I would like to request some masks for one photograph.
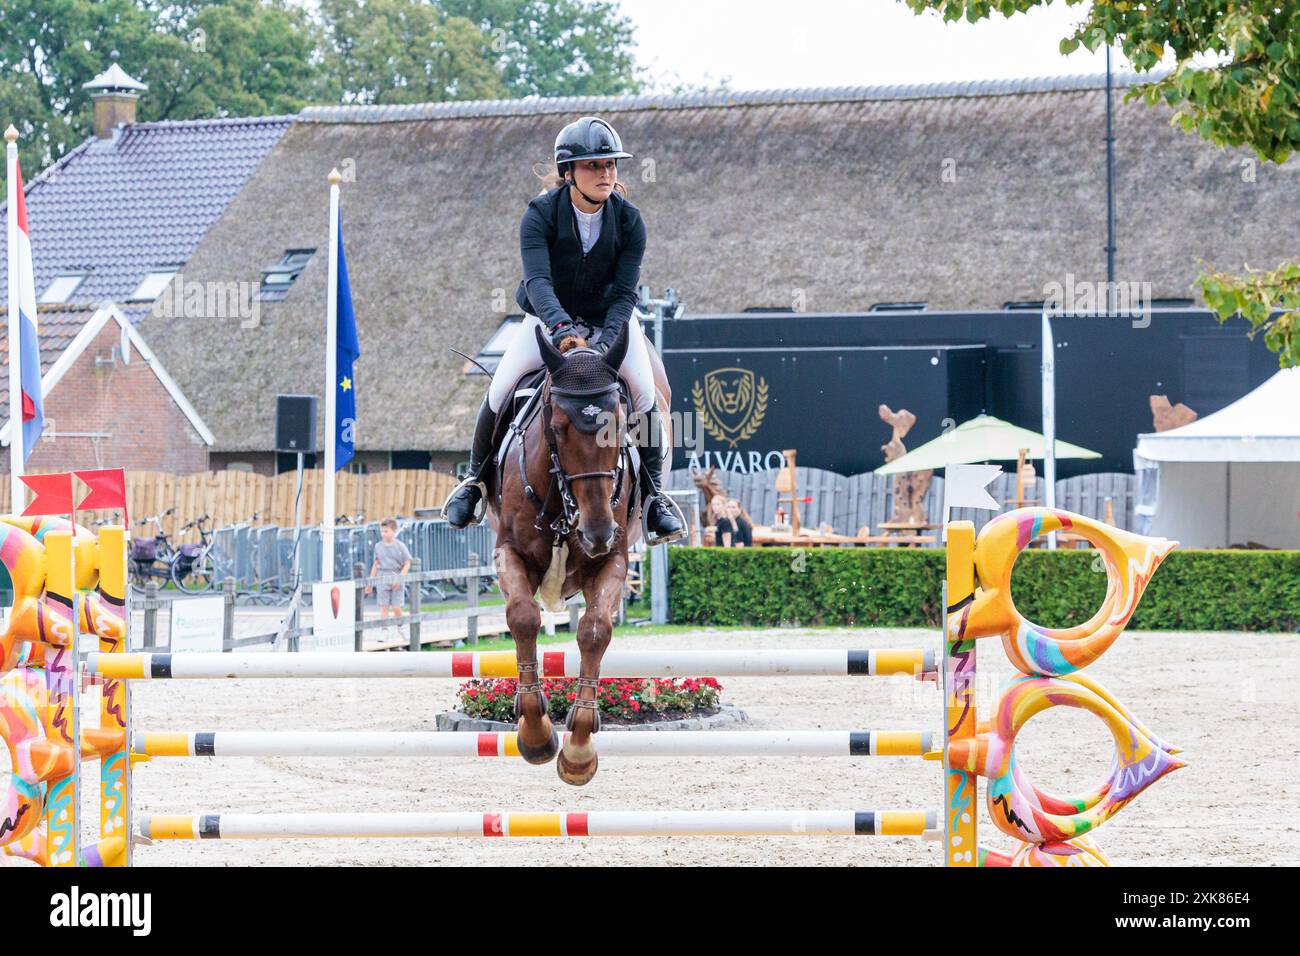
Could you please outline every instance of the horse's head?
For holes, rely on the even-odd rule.
[[[626,324],[605,355],[589,348],[573,348],[562,354],[538,326],[536,334],[540,352],[548,372],[547,393],[555,450],[578,509],[576,528],[581,547],[594,558],[605,554],[612,549],[619,530],[611,505],[618,491],[614,482],[623,478],[619,463],[627,421],[619,402],[618,369],[624,359],[628,343],[628,329]]]

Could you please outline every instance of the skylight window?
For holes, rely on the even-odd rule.
[[[499,356],[503,354],[522,322],[522,316],[508,316],[481,351],[482,354]]]
[[[523,321],[523,315],[509,315],[502,323],[474,359],[490,371],[494,371],[500,359]],[[468,374],[481,374],[481,369],[472,362],[466,362],[463,370]]]
[[[86,273],[67,273],[57,275],[53,278],[39,299],[39,304],[62,304],[68,302],[72,295],[86,277]]]
[[[134,292],[129,296],[128,301],[137,302],[150,302],[156,300],[166,288],[178,271],[175,266],[148,272]]]
[[[265,300],[280,300],[286,297],[288,291],[316,252],[315,248],[288,249],[280,260],[262,270],[260,299]]]

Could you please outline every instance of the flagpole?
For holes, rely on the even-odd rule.
[[[326,360],[325,419],[324,441],[325,446],[324,493],[322,529],[322,581],[334,581],[334,534],[336,511],[336,457],[337,331],[339,212],[339,185],[342,177],[337,169],[332,169],[327,177],[330,184],[329,212]]]
[[[1054,340],[1049,313],[1045,307],[1041,318],[1042,380],[1042,431],[1044,438],[1044,505],[1049,509],[1055,509],[1056,454],[1055,445],[1055,387]],[[1054,549],[1057,545],[1056,533],[1048,534],[1047,548]]]
[[[22,427],[19,294],[18,280],[17,168],[18,164],[17,131],[11,124],[5,131],[7,162],[7,288],[9,365],[9,446],[11,497],[12,514],[19,515],[23,509],[24,497],[21,480],[24,463],[23,457],[24,445]]]

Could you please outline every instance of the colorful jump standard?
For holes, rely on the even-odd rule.
[[[9,751],[11,770],[0,811],[0,852],[48,866],[125,866],[130,860],[129,790],[126,686],[105,687],[100,728],[81,728],[80,681],[75,657],[81,631],[98,634],[100,650],[120,650],[124,642],[125,532],[121,527],[105,527],[97,540],[92,533],[62,518],[0,516],[0,560],[14,585],[15,603],[2,636],[5,672],[0,674],[0,732]],[[100,759],[100,840],[84,846],[80,818],[80,761]],[[79,587],[98,587],[96,592],[82,593]]]
[[[975,537],[969,523],[949,524],[943,674],[944,744],[935,751],[928,731],[607,734],[608,752],[634,754],[921,756],[945,765],[944,826],[930,811],[606,811],[587,813],[223,813],[144,817],[139,828],[142,840],[408,837],[785,836],[921,836],[942,841],[947,865],[1107,865],[1091,833],[1154,781],[1183,765],[1176,747],[1164,742],[1094,681],[1079,672],[1117,640],[1156,568],[1176,544],[1130,534],[1066,512],[1032,507],[997,516]],[[30,705],[0,708],[0,726],[14,767],[0,822],[0,844],[6,852],[49,864],[122,865],[130,861],[129,829],[131,766],[125,742],[135,742],[134,757],[288,753],[325,757],[368,755],[507,757],[517,754],[512,734],[314,734],[289,731],[130,733],[129,682],[154,679],[509,676],[515,667],[512,654],[287,655],[283,654],[127,655],[120,585],[124,583],[124,537],[120,528],[102,533],[97,546],[87,549],[66,523],[44,538],[0,524],[0,560],[9,571],[18,599],[3,639],[5,686]],[[1011,571],[1017,556],[1038,535],[1067,528],[1093,542],[1106,566],[1109,585],[1101,607],[1088,622],[1075,628],[1044,629],[1020,616],[1011,598]],[[933,651],[624,652],[605,659],[627,676],[730,674],[929,677],[936,670]],[[1031,717],[1052,706],[1079,707],[1103,719],[1117,744],[1108,777],[1087,793],[1060,798],[1034,787],[1016,761],[1015,736]],[[100,654],[91,654],[86,671],[104,681],[103,729],[78,731],[74,694],[45,699],[45,657],[73,647],[79,623],[100,635]],[[974,692],[976,640],[999,635],[1010,660],[1025,673],[1007,688],[990,720],[978,720]],[[61,795],[74,782],[76,758],[101,757],[101,840],[79,853],[75,802]],[[977,777],[987,778],[987,811],[995,826],[1018,842],[1012,854],[988,850],[977,843]],[[80,614],[72,581],[98,571],[98,593],[85,594]],[[549,677],[572,673],[573,659],[555,651],[543,663]]]
[[[973,740],[976,733],[976,646],[974,640],[966,637],[962,625],[962,613],[974,599],[974,565],[975,535],[972,521],[956,521],[947,525],[944,655],[944,754],[948,754],[955,743]],[[945,759],[945,820],[946,864],[959,867],[974,866],[981,864],[978,846],[978,792],[975,774],[954,767]]]

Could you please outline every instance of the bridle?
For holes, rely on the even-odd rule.
[[[616,509],[621,498],[625,467],[631,471],[625,431],[620,427],[617,463],[613,469],[572,474],[566,472],[560,460],[553,420],[552,395],[591,400],[621,389],[617,380],[599,390],[567,390],[555,388],[548,373],[544,379],[541,403],[543,435],[546,442],[550,461],[548,472],[551,477],[545,496],[539,496],[527,476],[525,429],[512,422],[510,428],[517,434],[519,447],[518,464],[520,479],[526,496],[538,511],[534,527],[539,532],[550,530],[556,542],[566,538],[577,524],[579,508],[571,486],[572,482],[587,479],[613,478],[613,490],[610,500],[611,509]],[[547,502],[558,489],[561,508],[556,517],[547,524]],[[636,485],[633,481],[629,497],[634,498]],[[634,501],[629,501],[629,508],[634,507]]]

